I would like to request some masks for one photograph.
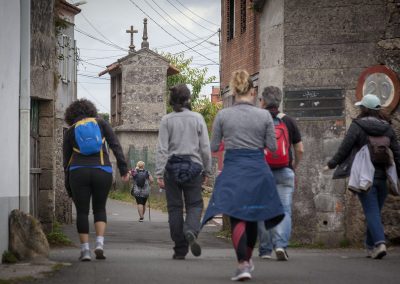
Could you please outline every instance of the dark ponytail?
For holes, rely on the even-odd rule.
[[[179,84],[170,88],[170,92],[169,103],[172,108],[175,112],[182,112],[184,107],[190,110],[191,110],[190,97],[190,91],[186,85],[184,84]]]

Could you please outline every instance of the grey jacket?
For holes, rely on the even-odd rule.
[[[182,112],[173,112],[164,116],[161,121],[159,132],[156,159],[156,169],[155,173],[157,178],[163,177],[163,176],[168,159],[173,155],[189,155],[192,161],[201,164],[206,175],[211,177],[211,156],[210,145],[207,127],[203,118],[200,114],[184,108]]]
[[[225,150],[232,149],[263,149],[267,147],[270,151],[275,151],[277,147],[276,143],[275,128],[272,118],[269,111],[257,107],[249,103],[238,103],[233,106],[219,111],[214,122],[211,143],[211,150],[214,152],[218,151],[221,141],[224,140],[224,146]]]

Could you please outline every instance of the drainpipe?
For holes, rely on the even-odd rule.
[[[30,25],[31,13],[30,15],[31,6],[30,1],[20,0],[21,23],[20,32],[20,93],[19,116],[20,119],[19,124],[20,133],[19,142],[19,205],[20,210],[30,214],[30,55],[31,39],[30,34],[31,30]]]

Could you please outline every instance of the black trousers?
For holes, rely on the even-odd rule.
[[[69,172],[69,181],[72,192],[72,196],[77,212],[77,229],[80,234],[89,234],[89,217],[88,219],[90,205],[90,201],[92,198],[92,207],[94,218],[94,222],[107,222],[106,209],[106,204],[112,181],[112,174],[96,168],[79,168]]]
[[[166,172],[164,175],[165,188],[167,204],[171,239],[175,242],[174,250],[176,255],[186,255],[188,251],[188,243],[183,234],[188,231],[192,232],[197,236],[199,232],[201,215],[203,209],[202,188],[203,177],[199,175],[194,179],[183,184],[178,183]],[[184,218],[183,212],[183,208],[185,208],[186,214],[186,218]]]

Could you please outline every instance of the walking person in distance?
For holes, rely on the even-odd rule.
[[[132,196],[135,198],[137,204],[137,208],[139,216],[139,222],[143,222],[144,220],[145,211],[146,207],[146,203],[149,197],[150,193],[151,185],[153,181],[153,177],[151,175],[148,170],[145,169],[145,164],[143,161],[139,161],[136,166],[136,168],[131,171],[131,175],[133,180],[133,187],[131,191]]]

